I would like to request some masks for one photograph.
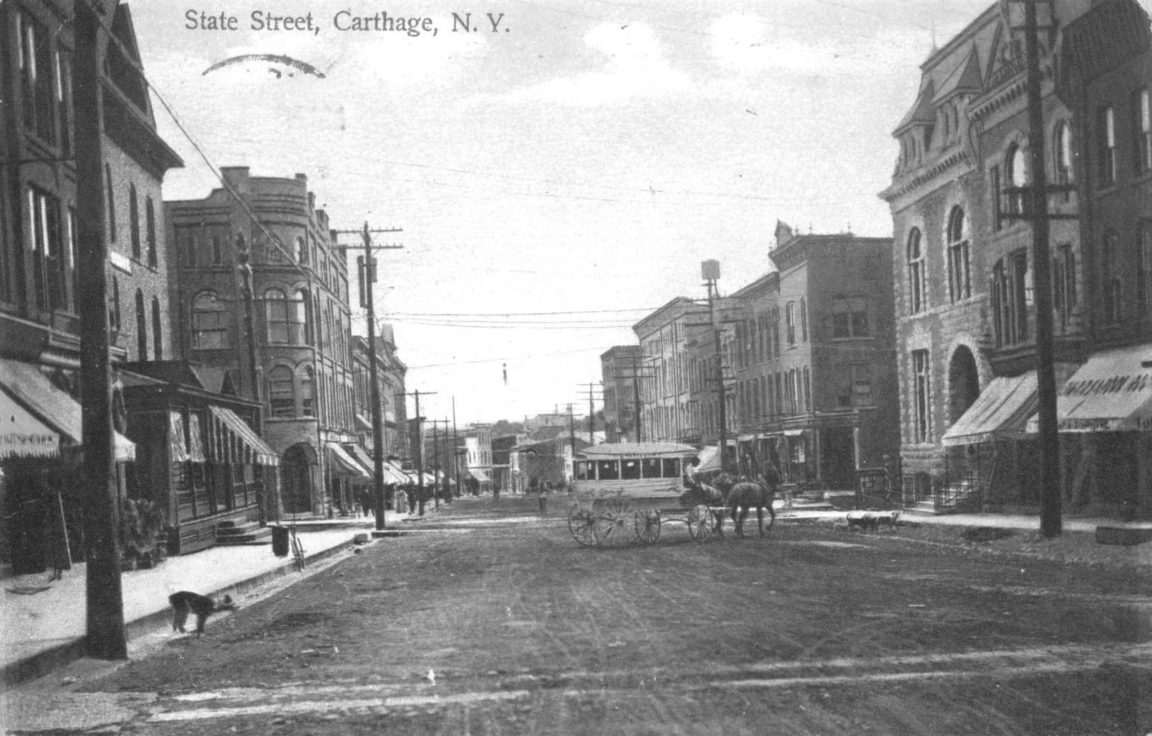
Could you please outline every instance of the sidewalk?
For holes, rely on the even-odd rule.
[[[86,629],[86,564],[75,562],[59,581],[47,584],[48,572],[0,579],[0,665],[3,671],[3,688],[33,679],[83,656],[83,639]],[[169,594],[186,589],[216,598],[227,593],[234,597],[278,577],[296,572],[292,557],[275,557],[270,544],[215,547],[188,555],[170,557],[156,568],[122,573],[121,579],[126,634],[129,640],[170,620]],[[357,533],[369,534],[375,526],[371,517],[345,519],[302,521],[295,525],[309,564],[350,548]],[[398,524],[405,515],[387,514],[386,525]]]
[[[995,513],[962,513],[935,515],[913,513],[905,510],[901,512],[900,522],[906,524],[938,525],[968,527],[988,527],[1024,530],[1040,530],[1040,515],[1018,515]],[[1103,517],[1064,517],[1062,521],[1063,532],[1096,533],[1098,527],[1152,530],[1152,522],[1125,522]],[[785,509],[779,500],[774,506],[779,518],[805,519],[834,521],[843,519],[850,513],[866,513],[822,508],[817,510],[806,510],[803,503],[797,502],[793,509]]]

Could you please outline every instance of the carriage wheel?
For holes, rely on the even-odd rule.
[[[582,546],[592,546],[597,544],[595,533],[595,516],[591,510],[581,508],[578,504],[574,504],[570,510],[568,517],[568,528],[574,539]]]
[[[634,531],[630,524],[632,516],[628,511],[626,502],[610,500],[598,506],[594,511],[595,521],[594,529],[597,543],[602,545],[618,547],[630,543],[634,535]]]
[[[690,535],[696,541],[700,543],[708,541],[716,528],[716,515],[708,506],[701,504],[690,509],[687,518],[687,523]]]
[[[637,538],[643,543],[649,544],[656,542],[659,538],[661,530],[661,520],[659,510],[649,509],[648,510],[636,511],[634,515],[634,527]]]

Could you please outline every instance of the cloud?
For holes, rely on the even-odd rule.
[[[589,107],[642,98],[658,98],[689,85],[688,77],[673,67],[666,59],[658,38],[649,26],[633,23],[603,23],[592,28],[583,38],[585,45],[598,54],[602,65],[599,69],[553,79],[533,86],[517,89],[502,97],[503,101],[535,100],[565,105]]]

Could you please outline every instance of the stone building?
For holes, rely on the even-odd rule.
[[[1032,229],[1025,214],[1025,188],[1032,179],[1022,29],[1012,26],[1013,2],[993,4],[958,35],[924,60],[918,98],[893,133],[901,147],[891,185],[881,195],[890,205],[894,222],[893,272],[895,276],[901,410],[903,489],[906,502],[929,501],[937,510],[967,505],[983,508],[1035,508],[1039,501],[1036,440],[1028,434],[1027,420],[1036,410],[1036,319],[1033,283]],[[1087,0],[1056,0],[1042,16],[1039,44],[1047,176],[1052,186],[1049,203],[1053,283],[1055,372],[1061,385],[1084,358],[1088,331],[1085,261],[1078,217],[1083,203],[1072,185],[1082,176],[1076,154],[1073,110],[1056,94],[1054,69],[1062,31],[1089,7]]]
[[[285,513],[320,515],[350,511],[352,480],[363,479],[368,471],[341,446],[357,441],[350,325],[348,267],[345,251],[337,246],[325,211],[318,209],[303,173],[291,178],[252,177],[247,167],[222,167],[225,187],[215,189],[203,199],[165,202],[169,238],[174,254],[172,296],[184,355],[197,364],[221,369],[240,396],[259,396],[263,407],[261,434],[280,459],[281,496]],[[237,256],[250,253],[252,300],[247,305]],[[251,309],[254,339],[245,330],[246,310]],[[254,367],[249,359],[250,349],[256,356]]]
[[[604,416],[606,437],[609,443],[639,441],[639,425],[636,420],[639,412],[639,386],[643,376],[640,348],[635,345],[613,346],[601,356]]]

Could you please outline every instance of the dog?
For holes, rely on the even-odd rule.
[[[174,631],[185,632],[185,624],[190,613],[196,615],[196,633],[198,638],[202,635],[208,617],[214,613],[222,611],[236,611],[237,607],[230,596],[225,595],[222,601],[218,602],[212,598],[189,591],[179,591],[169,596],[169,602],[173,610],[173,619],[172,626]]]
[[[847,529],[859,529],[863,531],[878,531],[881,526],[886,526],[890,529],[895,529],[900,515],[900,511],[889,511],[885,512],[853,512],[846,515]]]

